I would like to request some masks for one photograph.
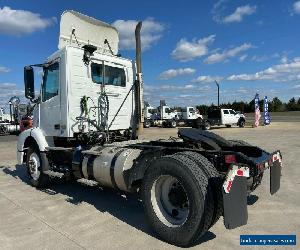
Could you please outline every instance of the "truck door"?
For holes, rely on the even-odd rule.
[[[237,115],[236,117],[236,112],[233,110],[231,109],[229,110],[231,122],[233,124],[237,124],[238,120]]]
[[[231,116],[228,109],[223,109],[223,113],[222,122],[223,125],[227,124],[231,124],[232,123],[231,120]]]
[[[46,136],[60,136],[60,123],[61,119],[60,104],[60,65],[58,60],[52,64],[44,68],[43,78],[41,92],[40,115],[39,126],[44,132]]]

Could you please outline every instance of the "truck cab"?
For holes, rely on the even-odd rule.
[[[77,140],[82,134],[108,130],[115,136],[123,136],[128,137],[132,130],[137,109],[135,103],[137,96],[133,94],[133,86],[136,79],[136,71],[135,62],[129,59],[123,58],[118,54],[118,47],[119,37],[116,28],[98,20],[90,18],[87,23],[87,17],[74,11],[65,11],[62,16],[60,25],[59,50],[47,58],[43,63],[26,66],[24,69],[26,97],[36,104],[33,113],[33,127],[39,130],[49,145],[55,145],[57,141],[68,141],[73,138]],[[42,79],[38,98],[35,98],[34,83],[34,70],[37,66],[42,69]],[[144,105],[139,105],[141,111]]]
[[[97,120],[100,116],[99,101],[100,103],[99,94],[104,82],[106,94],[114,105],[109,105],[108,120],[110,124],[120,105],[131,88],[133,84],[133,64],[130,60],[110,55],[94,52],[89,64],[85,65],[82,59],[85,50],[72,45],[68,45],[50,56],[42,66],[43,74],[40,92],[40,96],[37,107],[34,111],[34,127],[38,127],[44,132],[45,136],[58,137],[72,137],[80,132],[95,131],[97,127],[92,124],[78,119],[82,114],[82,100],[86,97],[86,114],[90,120]],[[133,95],[131,98],[127,98],[122,108],[123,113],[116,117],[111,126],[111,130],[125,130],[131,127],[131,122],[134,108],[133,101]],[[101,120],[95,123],[100,126]]]
[[[200,118],[202,118],[202,114],[201,116],[195,107],[184,107],[182,110],[182,119],[185,120],[194,120]]]

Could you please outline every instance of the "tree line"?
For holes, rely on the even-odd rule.
[[[287,102],[286,103],[282,101],[277,97],[272,98],[274,99],[268,101],[269,108],[269,112],[274,112],[295,111],[300,111],[300,99],[299,97],[297,101],[294,97]],[[229,103],[223,103],[219,106],[223,108],[228,108],[232,109],[236,111],[240,111],[244,113],[249,113],[254,112],[255,108],[254,102],[254,98],[253,100],[249,102],[239,101],[234,101],[233,103],[227,102]],[[217,107],[216,106],[213,102],[210,106],[206,105],[197,105],[196,107],[200,112],[202,114],[206,115],[209,108]],[[261,113],[263,110],[263,105],[264,101],[263,99],[259,101],[260,109]]]

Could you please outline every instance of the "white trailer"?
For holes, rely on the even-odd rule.
[[[118,33],[115,27],[73,11],[65,11],[61,18],[61,28],[59,50],[50,56],[44,63],[31,65],[24,67],[25,96],[35,104],[33,122],[33,127],[22,132],[19,137],[17,145],[18,164],[24,164],[30,183],[38,189],[51,184],[53,178],[72,179],[86,185],[97,185],[111,187],[124,192],[138,192],[141,196],[147,220],[159,238],[177,246],[188,246],[197,242],[218,220],[223,214],[225,227],[231,229],[247,223],[247,192],[253,191],[261,182],[265,166],[271,167],[271,194],[276,193],[279,188],[281,172],[281,155],[279,151],[270,154],[265,151],[239,141],[229,141],[212,133],[191,128],[179,129],[177,139],[146,141],[137,139],[143,131],[143,85],[141,69],[141,45],[140,38],[141,22],[136,25],[136,62],[118,56]],[[40,98],[35,98],[34,81],[34,67],[42,67],[43,71]]]

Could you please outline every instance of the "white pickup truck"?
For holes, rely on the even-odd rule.
[[[230,127],[233,125],[239,126],[240,127],[244,127],[246,122],[245,117],[243,114],[238,113],[232,109],[218,108],[214,109],[210,109],[208,112],[207,120],[204,121],[204,129],[209,130],[211,126],[219,125],[225,125],[226,127]]]

